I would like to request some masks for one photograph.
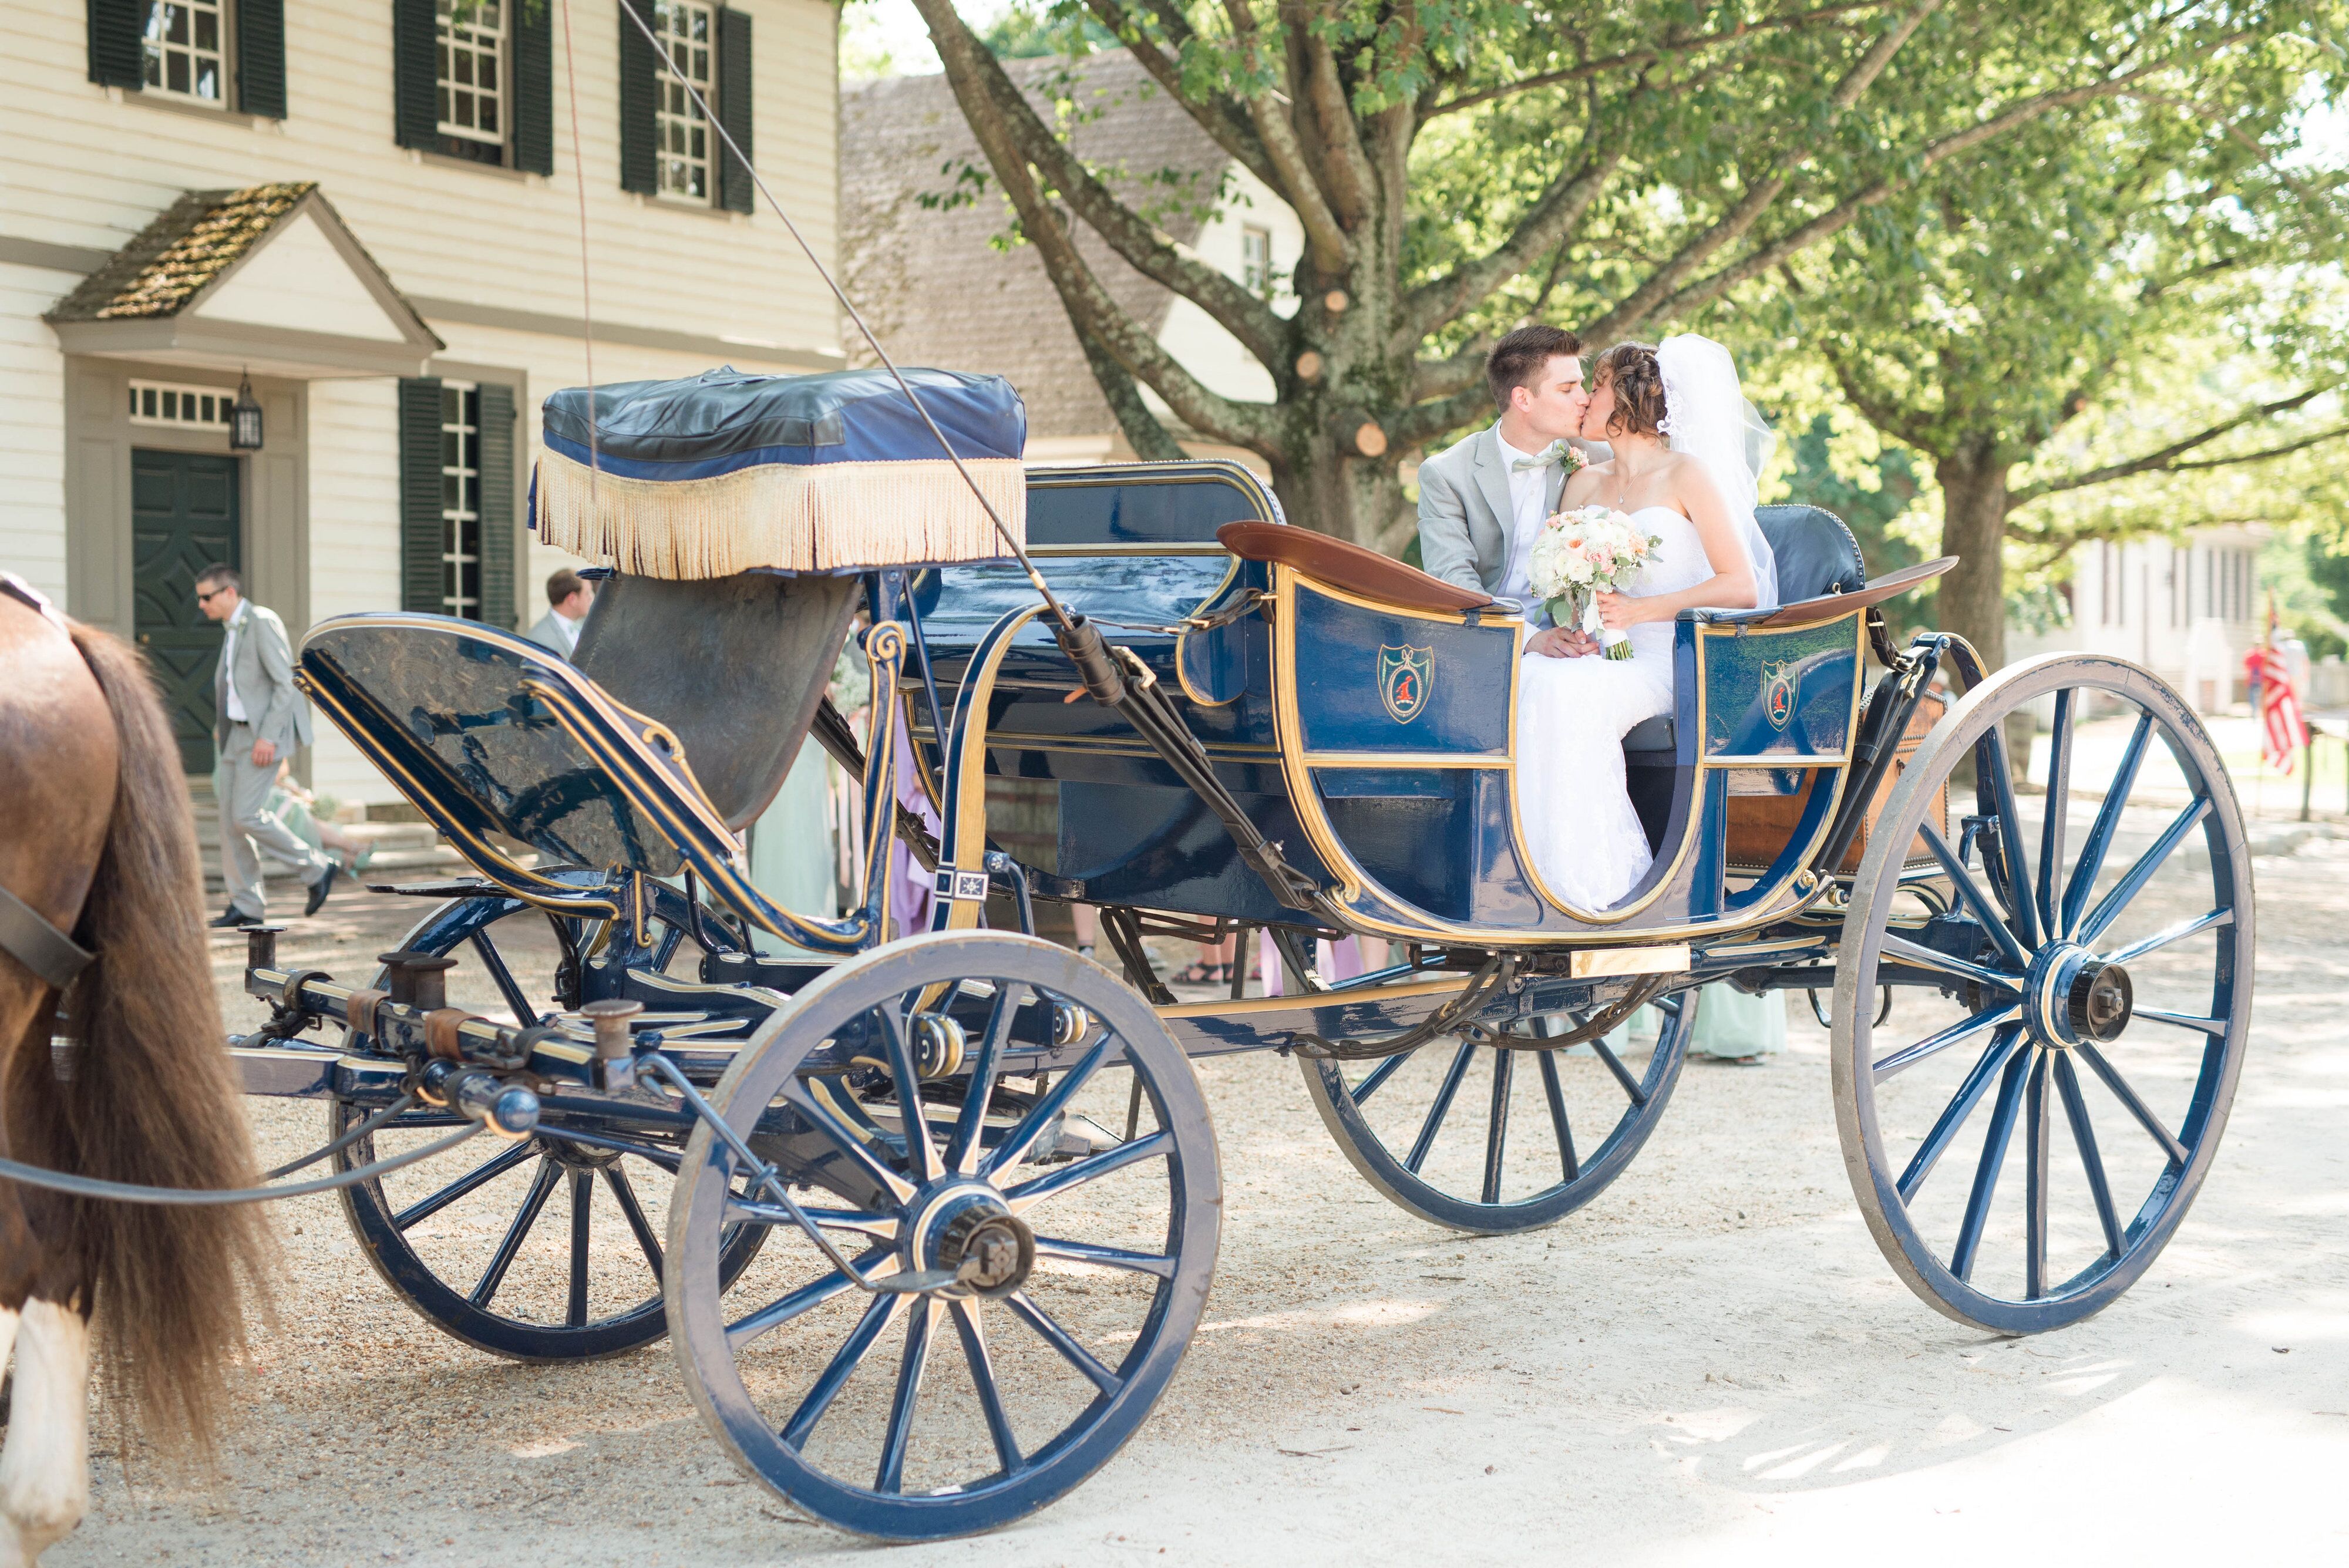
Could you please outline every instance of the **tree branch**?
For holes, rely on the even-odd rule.
[[[1089,331],[1072,327],[1108,406],[1138,458],[1154,462],[1181,461],[1188,455],[1144,401],[1131,373]]]
[[[1139,26],[1132,23],[1128,10],[1116,0],[1085,0],[1089,9],[1115,36],[1172,99],[1185,110],[1215,143],[1271,187],[1279,189],[1277,170],[1249,124],[1226,101],[1198,102],[1182,89],[1180,63],[1157,47]],[[1178,50],[1192,32],[1178,8],[1161,2],[1149,7]]]
[[[951,42],[962,65],[949,67],[957,97],[976,130],[985,115],[1023,164],[1031,164],[1058,190],[1071,209],[1137,270],[1195,302],[1278,376],[1285,365],[1289,327],[1263,300],[1224,273],[1178,250],[1163,234],[1118,199],[1050,130],[993,55],[970,32],[948,0],[916,0],[944,60]]]
[[[2013,504],[2019,506],[2048,495],[2065,493],[2145,473],[2199,472],[2268,460],[2307,449],[2349,431],[2349,424],[2276,448],[2215,459],[2178,461],[2186,454],[2245,426],[2302,407],[2335,388],[2323,384],[2293,397],[2258,406],[2191,436],[2138,458],[2024,487],[2013,493]]]
[[[1284,196],[1304,227],[1316,271],[1326,276],[1343,276],[1354,254],[1351,240],[1323,191],[1290,115],[1289,105],[1270,92],[1251,94],[1246,104],[1248,119],[1276,173],[1265,182]],[[1227,4],[1226,9],[1234,29],[1247,51],[1247,61],[1252,70],[1262,71],[1268,66],[1262,54],[1262,39],[1251,10],[1244,4]]]
[[[1320,184],[1340,224],[1350,233],[1368,215],[1376,177],[1361,140],[1335,57],[1327,41],[1313,29],[1313,7],[1301,0],[1282,0],[1280,14],[1294,78],[1301,89],[1301,101],[1312,114],[1320,146],[1329,155],[1322,162]]]
[[[1481,383],[1433,401],[1419,403],[1390,415],[1379,422],[1387,435],[1391,451],[1417,446],[1484,413],[1489,415],[1492,406],[1489,390]]]
[[[1485,362],[1490,348],[1489,340],[1480,337],[1450,357],[1437,359],[1417,359],[1414,364],[1408,401],[1414,404],[1433,398],[1448,397],[1465,389],[1485,385]]]
[[[1930,429],[1922,418],[1898,404],[1831,344],[1820,343],[1813,346],[1828,366],[1846,401],[1878,430],[1928,453],[1933,451]]]
[[[1044,199],[1006,115],[1005,91],[1025,110],[1026,103],[947,0],[915,0],[929,26],[955,97],[1078,331],[1091,336],[1128,371],[1154,388],[1183,421],[1203,433],[1272,456],[1277,452],[1278,421],[1272,407],[1228,400],[1207,389],[1117,305],[1088,266],[1056,210]]]
[[[1579,168],[1561,174],[1501,244],[1485,256],[1415,286],[1403,297],[1393,342],[1397,353],[1407,352],[1435,330],[1485,299],[1507,280],[1525,271],[1537,256],[1562,244],[1605,188],[1606,182],[1626,156],[1626,147],[1619,140],[1592,148]],[[1614,117],[1619,127],[1629,119],[1627,115]]]

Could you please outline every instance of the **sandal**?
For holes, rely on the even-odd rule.
[[[1169,978],[1168,983],[1192,985],[1214,983],[1218,966],[1195,961],[1189,967]]]

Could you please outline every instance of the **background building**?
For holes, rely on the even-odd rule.
[[[56,0],[12,8],[0,309],[0,558],[88,619],[141,640],[172,685],[191,772],[208,770],[212,629],[196,617],[191,576],[207,559],[229,558],[295,632],[336,613],[409,607],[523,626],[543,611],[543,577],[566,558],[530,543],[521,515],[543,396],[587,379],[580,184],[584,182],[595,379],[685,377],[719,365],[801,372],[840,366],[832,299],[676,83],[689,74],[828,260],[835,216],[835,9],[822,0],[636,0],[669,46],[657,56],[609,0],[569,0],[578,36],[566,47],[552,0]],[[311,782],[349,802],[396,798],[340,736],[322,725]],[[232,450],[226,414],[246,376],[265,420],[259,451]],[[575,60],[580,161],[574,169],[566,57]]]
[[[2161,539],[2085,544],[2075,552],[2071,595],[2072,626],[2035,634],[2010,626],[2009,658],[2019,659],[2057,648],[2114,654],[2144,666],[2178,690],[2200,711],[2217,711],[2248,699],[2243,658],[2264,632],[2266,603],[2258,576],[2258,552],[2269,530],[2255,524],[2196,531],[2182,545]]]

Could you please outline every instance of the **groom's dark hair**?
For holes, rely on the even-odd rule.
[[[1511,389],[1530,384],[1543,370],[1551,358],[1578,356],[1581,351],[1581,341],[1574,332],[1547,324],[1535,324],[1516,328],[1499,340],[1488,356],[1485,367],[1489,388],[1497,407],[1506,410],[1510,405]]]

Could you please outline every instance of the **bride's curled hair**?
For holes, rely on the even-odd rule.
[[[1615,403],[1608,420],[1606,433],[1609,439],[1630,433],[1662,437],[1668,408],[1655,345],[1630,340],[1611,347],[1598,357],[1595,366],[1597,382],[1611,386]]]

